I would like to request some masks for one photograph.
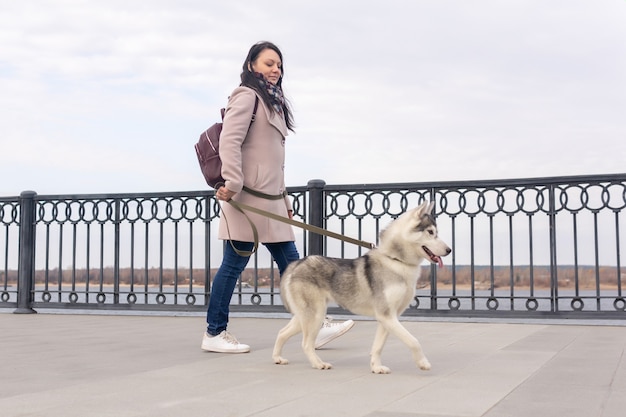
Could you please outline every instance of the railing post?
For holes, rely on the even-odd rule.
[[[114,205],[115,209],[114,232],[114,279],[113,300],[114,304],[119,304],[120,298],[120,225],[121,221],[120,204],[120,199],[116,199]]]
[[[550,254],[550,276],[551,308],[551,312],[555,313],[559,311],[558,294],[558,270],[557,249],[556,226],[556,199],[555,186],[550,184],[549,189],[549,232]]]
[[[13,313],[20,314],[26,314],[37,313],[32,307],[33,297],[34,275],[35,221],[35,203],[34,199],[37,194],[33,191],[23,191],[20,196],[20,218],[19,241],[19,254],[17,304],[17,308]]]
[[[309,196],[309,224],[322,228],[324,219],[324,209],[325,205],[324,198],[324,193],[325,181],[319,179],[309,180],[307,185]],[[323,255],[324,249],[323,236],[318,234],[309,232],[308,237],[309,246],[307,255]]]
[[[430,310],[437,310],[438,308],[437,280],[437,266],[431,263],[430,268],[430,295],[431,301]],[[429,192],[429,201],[436,204],[436,195],[435,190],[433,187]],[[437,211],[438,207],[434,206],[432,215],[436,219],[437,215]]]

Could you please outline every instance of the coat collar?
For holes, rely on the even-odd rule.
[[[284,138],[288,135],[288,130],[283,116],[275,112],[270,111],[261,97],[260,98],[257,93],[257,97],[259,97],[259,102],[263,107],[265,113],[267,117],[268,122],[281,133]]]

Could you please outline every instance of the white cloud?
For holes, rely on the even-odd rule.
[[[0,178],[0,195],[15,195],[26,188],[48,193],[167,191],[204,188],[191,146],[201,131],[216,120],[229,92],[238,84],[240,67],[249,46],[261,38],[274,41],[284,50],[286,70],[285,89],[295,108],[297,131],[288,141],[287,183],[302,186],[308,179],[321,178],[330,183],[401,182],[624,172],[626,156],[626,27],[626,2],[548,1],[363,1],[274,2],[271,6],[257,2],[155,1],[107,1],[51,0],[36,2],[4,2],[0,7],[0,133]]]

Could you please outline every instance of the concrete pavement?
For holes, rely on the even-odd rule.
[[[626,326],[570,325],[539,322],[529,324],[416,321],[403,322],[419,339],[434,368],[429,372],[420,371],[412,362],[407,348],[391,336],[383,353],[383,363],[393,369],[390,375],[375,375],[369,372],[369,350],[376,324],[368,320],[359,320],[351,331],[319,351],[321,357],[335,366],[331,371],[313,370],[300,350],[300,337],[288,341],[283,354],[292,362],[285,366],[274,365],[270,357],[276,333],[287,321],[284,317],[267,318],[233,317],[228,330],[253,348],[251,353],[235,355],[206,353],[199,349],[205,320],[202,316],[178,316],[46,314],[20,315],[0,312],[0,415],[8,417],[44,416],[49,417],[137,417],[141,416],[290,417],[298,416],[403,417],[537,417],[621,417],[626,415]]]

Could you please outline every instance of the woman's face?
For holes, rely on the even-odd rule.
[[[252,71],[262,74],[267,81],[273,84],[277,84],[282,74],[282,63],[278,54],[273,49],[267,48],[260,52],[256,60],[252,64]]]

